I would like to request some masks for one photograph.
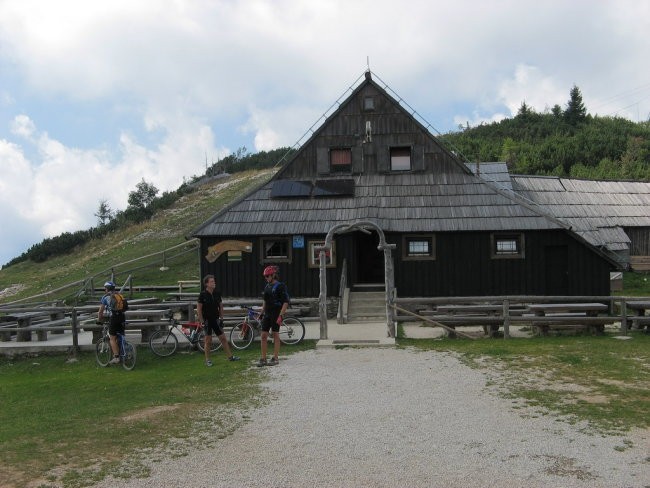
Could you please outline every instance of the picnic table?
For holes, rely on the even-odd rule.
[[[546,304],[542,303],[530,304],[527,309],[532,312],[537,316],[544,316],[549,313],[584,313],[588,316],[597,316],[599,312],[607,311],[609,307],[602,303],[550,303]]]
[[[578,303],[537,303],[528,305],[528,310],[533,313],[536,317],[552,317],[554,322],[538,322],[533,324],[542,335],[547,335],[551,326],[557,327],[578,326],[591,328],[593,332],[600,333],[604,330],[604,323],[592,324],[592,321],[598,320],[598,314],[609,309],[608,305],[601,303],[591,303],[582,302]],[[580,315],[585,318],[580,320]]]
[[[495,315],[503,311],[503,305],[499,304],[478,304],[464,305],[443,305],[437,306],[436,310],[441,313],[451,314],[462,313],[484,313],[490,315]]]
[[[49,317],[50,313],[47,311],[34,311],[30,312],[11,312],[4,315],[4,320],[15,320],[18,328],[28,328],[32,326],[33,318]],[[31,330],[19,330],[16,336],[16,341],[25,342],[31,341]]]

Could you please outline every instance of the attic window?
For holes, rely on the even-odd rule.
[[[390,149],[391,171],[407,171],[411,169],[411,147],[392,147]]]
[[[366,96],[363,100],[363,110],[366,111],[374,111],[375,109],[375,102],[374,97],[370,96]]]
[[[350,173],[352,166],[352,153],[351,148],[335,148],[330,150],[330,171],[333,173]]]
[[[521,259],[525,257],[524,252],[524,238],[523,234],[491,234],[491,257],[494,259]]]

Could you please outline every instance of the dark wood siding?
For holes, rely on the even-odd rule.
[[[537,295],[558,294],[558,290],[550,290],[547,286],[547,266],[543,257],[545,246],[566,246],[568,253],[568,295],[609,295],[609,265],[599,256],[562,231],[538,231],[525,233],[525,259],[492,259],[490,253],[490,233],[436,233],[436,261],[396,261],[395,280],[398,296],[475,296],[519,294]],[[398,258],[402,255],[400,236],[390,236],[389,240],[397,245],[396,254]]]
[[[225,297],[260,297],[265,284],[262,276],[262,272],[267,263],[262,263],[260,256],[260,239],[241,236],[233,239],[254,243],[252,253],[242,253],[242,261],[229,262],[226,254],[221,255],[214,263],[209,263],[204,257],[207,253],[207,248],[219,241],[202,239],[201,250],[201,276],[208,274],[214,274],[217,282],[217,289],[221,291]],[[320,289],[319,268],[309,268],[307,257],[307,241],[312,240],[323,240],[325,235],[319,236],[305,236],[305,248],[300,249],[292,248],[292,263],[278,263],[281,280],[287,283],[291,296],[298,297],[318,297]],[[338,295],[340,263],[338,268],[327,268],[328,296]],[[337,258],[339,254],[337,246]]]
[[[525,259],[492,259],[490,232],[436,233],[436,259],[427,261],[402,261],[402,234],[388,234],[385,239],[397,246],[393,254],[397,295],[403,297],[436,296],[537,295],[562,294],[559,290],[549,289],[547,282],[549,272],[545,257],[545,249],[551,246],[565,247],[567,251],[567,295],[608,295],[610,265],[598,255],[563,231],[533,231],[524,233]],[[228,262],[226,255],[222,255],[215,263],[210,264],[202,257],[201,262],[202,275],[209,273],[216,275],[218,288],[227,297],[259,297],[263,288],[262,271],[265,265],[260,261],[259,240],[254,238],[252,253],[243,253],[241,262]],[[319,268],[308,268],[307,245],[308,240],[325,238],[321,236],[305,236],[305,248],[292,250],[292,262],[279,264],[281,279],[287,283],[293,297],[319,297]],[[342,262],[346,259],[351,285],[359,275],[358,250],[354,233],[335,236],[337,268],[327,268],[328,296],[338,296]],[[207,247],[217,242],[203,239],[202,256],[207,253]],[[242,236],[241,240],[252,240]]]

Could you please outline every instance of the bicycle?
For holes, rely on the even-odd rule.
[[[178,336],[182,336],[186,340],[193,346],[197,346],[204,353],[205,330],[203,324],[196,322],[191,322],[183,323],[179,330],[179,322],[172,318],[169,328],[156,331],[151,335],[149,342],[149,346],[152,352],[158,356],[163,357],[170,356],[175,353],[178,347]],[[212,341],[211,352],[215,352],[221,348],[221,343],[218,339],[217,341]]]
[[[109,327],[107,322],[103,322],[102,337],[97,341],[95,349],[96,359],[97,364],[102,367],[108,366],[113,356],[112,349],[110,343],[110,336],[108,331]],[[131,370],[135,367],[137,358],[136,349],[131,343],[127,341],[124,334],[119,333],[117,334],[119,349],[120,361],[124,369]]]
[[[258,336],[261,332],[261,317],[258,318],[258,313],[253,307],[247,307],[247,312],[243,321],[232,328],[230,334],[230,341],[235,349],[245,349],[251,345],[257,331]],[[305,328],[304,324],[300,319],[293,317],[284,317],[279,332],[281,342],[286,345],[291,345],[296,344],[303,340],[305,333]]]

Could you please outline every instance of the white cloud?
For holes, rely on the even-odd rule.
[[[645,0],[564,1],[500,0],[496,2],[416,0],[400,5],[391,0],[334,0],[316,3],[299,0],[114,0],[106,3],[81,0],[0,0],[0,160],[0,186],[38,191],[38,195],[8,200],[0,195],[4,211],[10,200],[15,218],[6,227],[38,229],[29,239],[38,243],[45,234],[95,225],[94,213],[101,198],[107,198],[113,208],[125,208],[127,195],[142,178],[165,190],[176,188],[185,176],[202,173],[206,159],[213,161],[244,145],[261,151],[295,143],[363,73],[368,59],[374,73],[434,126],[446,132],[459,124],[489,122],[515,114],[523,101],[540,112],[556,103],[565,106],[573,83],[580,87],[587,110],[644,120],[650,116],[650,70],[646,60],[650,47],[650,4]],[[5,171],[9,163],[19,169]]]
[[[33,123],[28,116],[24,115],[19,115],[14,118],[11,124],[11,129],[12,133],[19,136],[23,138],[30,139],[34,133],[35,127]]]
[[[562,106],[568,101],[570,87],[560,86],[553,77],[544,75],[539,68],[523,64],[518,64],[513,77],[503,81],[498,89],[497,100],[509,109],[509,116],[515,116],[524,101],[531,108],[538,112],[543,112],[556,104]]]
[[[208,127],[185,121],[186,132],[178,131],[168,135],[158,147],[151,149],[142,146],[125,134],[121,138],[118,159],[108,152],[99,150],[83,150],[66,147],[58,141],[51,139],[47,133],[39,133],[33,121],[23,115],[16,121],[17,133],[28,133],[39,157],[38,165],[27,159],[22,147],[0,139],[0,159],[3,169],[0,179],[0,226],[5,229],[12,227],[17,216],[28,223],[38,232],[30,239],[34,244],[43,238],[96,225],[95,213],[101,200],[106,199],[113,209],[126,209],[128,193],[134,190],[137,183],[143,178],[161,190],[175,190],[182,182],[183,178],[204,172],[204,148],[216,151],[212,146],[212,133]],[[7,260],[16,256],[3,255],[3,259]]]

